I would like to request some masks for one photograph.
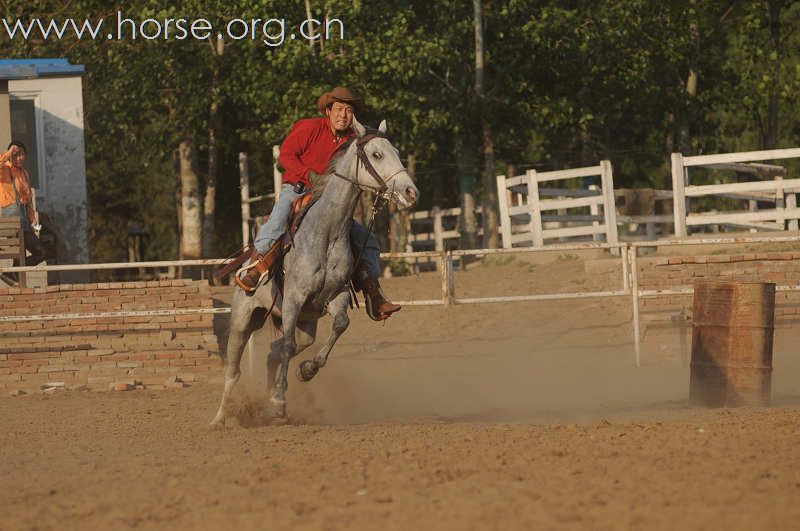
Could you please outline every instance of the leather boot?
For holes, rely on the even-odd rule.
[[[255,248],[253,249],[249,264],[239,269],[234,276],[235,283],[247,293],[253,293],[259,285],[263,277],[268,275],[270,269],[274,264],[279,254],[281,242],[278,239],[265,254],[259,254]]]
[[[354,275],[354,279],[357,289],[360,289],[364,295],[366,311],[369,317],[375,321],[381,321],[386,319],[403,307],[392,303],[385,297],[377,278],[371,277],[363,267],[359,267]]]

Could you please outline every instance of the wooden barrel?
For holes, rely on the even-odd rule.
[[[690,404],[712,407],[726,407],[748,405],[768,406],[770,402],[774,321],[775,283],[749,283],[719,282],[700,280],[694,284],[692,350],[690,384]]]

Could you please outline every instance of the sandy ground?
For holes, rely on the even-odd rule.
[[[794,529],[800,516],[800,386],[796,333],[790,326],[776,329],[772,409],[703,410],[687,407],[689,369],[676,356],[646,355],[640,368],[634,366],[629,300],[619,298],[405,309],[385,324],[376,325],[359,312],[317,379],[303,385],[292,377],[289,390],[289,425],[263,425],[257,419],[263,399],[263,351],[244,357],[245,376],[237,394],[242,419],[223,430],[208,429],[222,386],[215,381],[176,391],[110,393],[68,392],[0,399],[0,529],[406,529],[423,526],[436,529]],[[585,275],[582,261],[567,255],[548,259],[500,261],[457,274],[459,292],[473,296],[513,292],[615,289],[620,281],[616,273]],[[436,298],[439,281],[434,273],[388,280],[385,284],[394,297]],[[320,335],[324,338],[330,321],[321,322]],[[271,339],[262,333],[255,346]]]

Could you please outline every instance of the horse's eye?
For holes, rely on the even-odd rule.
[[[378,160],[382,159],[382,153],[377,151],[373,153],[374,158],[378,159]]]

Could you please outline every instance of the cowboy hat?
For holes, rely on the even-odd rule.
[[[360,110],[363,102],[360,96],[351,89],[344,87],[335,87],[332,91],[322,94],[318,100],[317,107],[321,114],[325,114],[325,110],[335,102],[340,102],[352,105],[356,111]]]

